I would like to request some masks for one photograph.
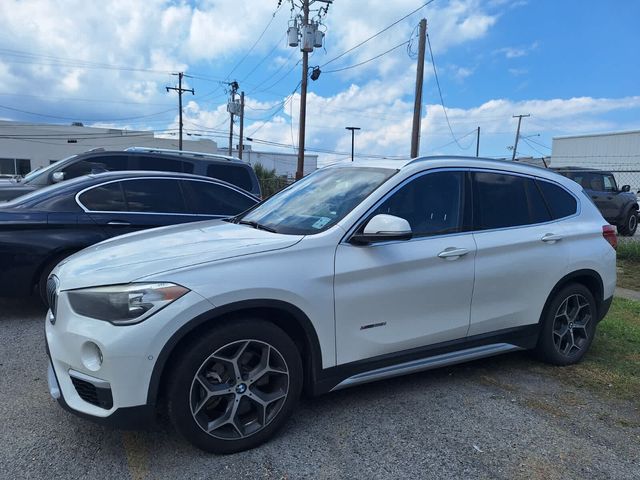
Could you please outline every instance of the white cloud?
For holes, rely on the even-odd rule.
[[[508,59],[523,57],[527,55],[536,50],[539,46],[539,42],[535,41],[531,45],[522,47],[505,47],[495,50],[494,53],[504,55]]]

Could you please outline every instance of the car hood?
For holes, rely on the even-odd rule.
[[[249,226],[216,220],[178,225],[143,231],[114,238],[87,248],[63,261],[54,272],[59,278],[61,290],[66,290],[103,285],[128,283],[147,276],[204,263],[290,247],[300,241],[303,236],[277,234],[255,229]]]

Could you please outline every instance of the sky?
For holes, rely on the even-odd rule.
[[[518,156],[550,156],[553,136],[640,129],[640,28],[640,0],[435,0],[421,9],[426,0],[334,0],[321,20],[326,44],[312,53],[308,65],[321,67],[320,79],[308,83],[306,146],[324,165],[350,156],[351,138],[346,126],[360,127],[355,140],[356,155],[409,158],[418,44],[417,25],[425,17],[440,87],[436,83],[432,59],[427,48],[422,113],[420,155],[475,155],[477,126],[481,128],[480,156],[511,157],[517,122],[513,115],[524,114]],[[178,126],[177,94],[164,88],[177,85],[176,71],[186,74],[184,87],[195,90],[183,96],[185,139],[211,138],[224,147],[228,141],[229,116],[226,109],[230,81],[237,81],[246,95],[245,132],[256,150],[297,151],[301,70],[299,49],[288,46],[284,38],[292,17],[291,0],[261,0],[205,0],[183,1],[151,0],[1,0],[0,15],[0,119],[39,123],[69,123],[77,120],[87,125],[155,131],[157,136],[175,137]],[[355,49],[350,49],[414,11],[408,17]],[[325,5],[317,1],[311,9]]]

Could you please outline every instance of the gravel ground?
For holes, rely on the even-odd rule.
[[[214,456],[198,451],[176,436],[165,423],[146,431],[126,432],[101,427],[62,411],[49,396],[46,383],[46,357],[43,338],[43,310],[34,299],[23,301],[0,300],[0,479],[53,478],[136,479],[183,478],[291,478],[351,478],[374,479],[403,478],[581,479],[588,478],[640,479],[640,412],[633,404],[603,399],[581,388],[563,385],[526,354],[514,354],[358,387],[313,399],[306,399],[277,438],[256,450],[228,456]]]

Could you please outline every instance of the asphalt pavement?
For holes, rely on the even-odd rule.
[[[179,438],[165,422],[145,431],[127,432],[99,426],[65,412],[49,396],[46,379],[47,360],[43,340],[44,309],[33,299],[18,301],[0,301],[0,479],[157,479],[172,478],[209,479],[293,479],[302,478],[325,479],[349,478],[362,479],[428,478],[557,479],[640,479],[640,413],[636,405],[596,395],[581,387],[563,384],[526,353],[513,354],[358,387],[312,399],[303,399],[297,412],[277,437],[258,449],[233,455],[219,456],[203,453]]]

